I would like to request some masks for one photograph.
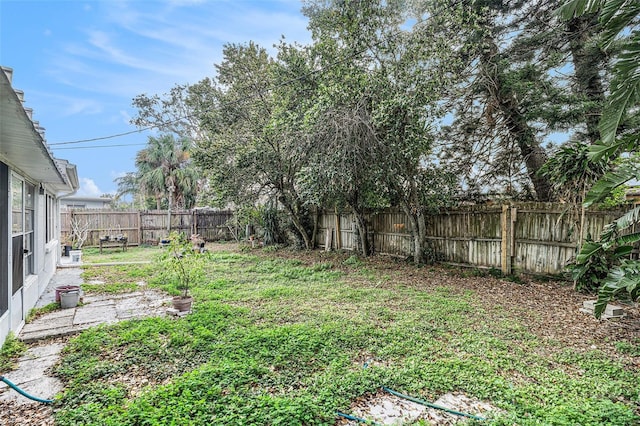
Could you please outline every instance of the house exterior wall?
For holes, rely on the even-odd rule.
[[[10,320],[9,322],[10,313],[9,309],[10,303],[10,280],[9,265],[11,265],[9,258],[9,232],[10,226],[8,181],[9,169],[6,164],[0,162],[0,346],[4,341],[10,330]]]
[[[106,209],[111,208],[111,204],[112,200],[110,198],[98,197],[65,197],[60,199],[60,207],[62,210],[79,209]]]
[[[0,66],[0,158],[0,346],[4,344],[9,333],[18,333],[24,325],[27,314],[36,304],[55,272],[60,250],[59,197],[74,193],[79,187],[76,166],[64,160],[54,158],[46,143],[44,129],[32,118],[31,109],[24,107],[24,93],[12,87],[13,69]]]
[[[4,300],[0,305],[0,325],[0,347],[4,342],[9,332],[19,333],[24,324],[27,314],[35,305],[55,273],[60,251],[59,234],[59,208],[54,208],[46,211],[47,197],[51,200],[55,200],[54,194],[46,191],[41,195],[38,190],[34,191],[33,244],[31,250],[33,258],[33,269],[30,273],[25,267],[22,279],[23,285],[17,292],[13,292],[14,272],[14,254],[12,248],[12,241],[15,237],[12,226],[13,222],[11,213],[13,209],[11,193],[11,179],[18,179],[31,184],[25,176],[19,174],[3,163],[1,167],[5,171],[0,173],[0,191],[3,201],[0,211],[0,217],[3,221],[0,246],[0,262],[2,266],[0,274],[0,284],[3,290],[0,295]],[[47,235],[47,220],[53,228]],[[48,214],[54,216],[49,219]]]

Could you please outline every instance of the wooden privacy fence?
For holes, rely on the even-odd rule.
[[[438,259],[448,263],[483,268],[496,268],[506,274],[522,272],[534,274],[551,275],[562,273],[567,262],[574,258],[580,235],[580,225],[583,221],[579,212],[571,212],[568,205],[549,203],[515,203],[507,205],[469,206],[456,208],[428,218],[427,237]],[[379,213],[368,216],[369,236],[376,253],[394,255],[411,256],[413,244],[408,218],[402,211],[390,209]],[[319,214],[319,229],[316,239],[318,246],[350,250],[357,250],[356,226],[353,214],[324,211]],[[624,213],[623,211],[587,211],[584,217],[582,239],[589,235],[597,239],[603,227]]]
[[[84,247],[99,246],[99,239],[107,235],[127,235],[129,245],[150,244],[156,244],[169,233],[168,229],[188,234],[198,234],[207,241],[212,241],[231,238],[231,231],[226,224],[233,216],[233,212],[227,210],[223,211],[216,211],[199,209],[187,211],[136,211],[96,210],[92,209],[82,210],[73,209],[61,212],[60,216],[61,228],[61,241],[65,242],[70,235],[72,219],[81,224],[88,224],[89,230],[87,239],[84,243]]]
[[[469,206],[453,209],[428,218],[427,237],[438,259],[448,263],[481,268],[497,268],[506,274],[519,272],[549,275],[559,274],[574,256],[580,239],[590,235],[597,239],[604,226],[620,216],[625,211],[587,211],[583,220],[578,212],[571,212],[568,205],[549,203],[514,203],[506,205]],[[89,234],[85,246],[99,246],[99,239],[107,235],[127,235],[129,245],[155,244],[168,235],[168,228],[188,234],[197,233],[207,241],[230,239],[238,231],[228,226],[234,212],[197,209],[189,211],[146,211],[76,210],[61,212],[61,236],[63,243],[68,236],[72,219],[89,224]],[[375,253],[404,256],[411,256],[413,244],[409,222],[404,212],[395,208],[367,216],[370,238]],[[335,249],[358,250],[358,241],[354,217],[351,213],[321,211],[318,218],[319,224],[316,242],[320,247]],[[584,231],[579,231],[582,222]]]

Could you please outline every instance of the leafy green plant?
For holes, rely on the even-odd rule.
[[[26,323],[30,323],[35,319],[40,316],[54,311],[60,309],[60,304],[57,302],[53,302],[38,308],[32,308],[29,312],[25,320]]]
[[[574,283],[574,288],[579,291],[593,293],[598,291],[605,281],[610,270],[614,265],[618,264],[623,257],[629,254],[628,247],[619,247],[614,250],[594,252],[591,256],[578,256],[575,263],[566,266],[570,276]],[[585,247],[589,247],[596,244],[589,236],[585,242]]]
[[[0,351],[0,372],[6,372],[13,369],[16,361],[27,349],[27,346],[12,333],[9,333]]]
[[[344,267],[338,257],[324,253],[306,253],[302,259],[283,251],[266,254],[257,250],[247,254],[215,251],[204,267],[205,275],[220,277],[192,289],[199,299],[199,307],[181,321],[163,317],[128,321],[88,330],[70,341],[55,372],[67,383],[55,414],[57,424],[135,425],[204,424],[282,424],[335,425],[335,411],[349,412],[352,403],[376,394],[382,385],[431,402],[446,392],[462,392],[502,409],[492,424],[505,425],[568,424],[606,424],[633,425],[639,418],[634,412],[639,374],[619,353],[633,354],[631,344],[619,344],[617,352],[583,351],[540,335],[534,314],[506,301],[483,297],[491,288],[482,289],[483,278],[463,280],[439,267],[417,269],[401,263],[366,262],[366,268]],[[111,275],[115,282],[126,280],[129,269],[110,267],[122,276]],[[463,282],[476,281],[472,287],[462,290]],[[103,267],[86,270],[104,274]]]
[[[169,244],[158,259],[158,266],[162,268],[161,279],[163,279],[174,288],[181,292],[181,297],[185,298],[189,297],[189,292],[193,287],[203,283],[206,277],[204,268],[209,254],[193,247],[193,245],[183,234],[173,231],[169,237]]]
[[[617,351],[621,353],[628,354],[632,356],[640,356],[640,339],[635,339],[635,343],[628,342],[624,341],[616,342],[615,345]]]
[[[362,265],[362,261],[356,255],[352,255],[350,256],[342,262],[344,265],[355,266],[360,266]]]
[[[623,0],[598,1],[582,0],[572,0],[566,2],[558,11],[559,15],[566,20],[590,14],[598,14],[598,20],[602,30],[600,42],[603,49],[610,50],[615,46],[616,59],[612,75],[610,93],[599,123],[600,142],[589,147],[589,161],[599,161],[603,159],[616,160],[615,168],[599,179],[586,196],[583,205],[586,208],[609,197],[615,190],[633,179],[640,179],[639,147],[640,135],[636,132],[620,132],[622,126],[637,106],[639,102],[640,74],[640,39],[636,31],[630,31],[640,15],[640,3]],[[592,257],[611,250],[624,250],[640,240],[640,233],[633,230],[634,225],[640,223],[640,206],[637,206],[604,228],[598,242],[592,242],[584,245],[576,260],[577,264],[584,264]],[[600,289],[593,314],[599,319],[608,302],[619,294],[625,293],[634,300],[640,298],[640,260],[625,260],[611,267],[607,276]]]

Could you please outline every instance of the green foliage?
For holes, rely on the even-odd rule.
[[[618,352],[632,356],[640,357],[640,339],[635,339],[635,343],[623,341],[617,342],[616,341],[615,346]]]
[[[173,209],[180,208],[189,209],[194,206],[199,186],[199,176],[190,159],[191,141],[185,137],[176,139],[173,134],[165,134],[158,137],[149,137],[146,148],[137,152],[135,163],[137,171],[126,178],[119,181],[119,193],[122,195],[126,193],[132,193],[137,197],[145,197],[152,203],[148,208],[163,209]]]
[[[7,336],[3,345],[0,349],[0,372],[8,372],[13,369],[18,358],[27,351],[27,346],[21,341],[11,332]]]
[[[362,266],[363,264],[361,260],[356,255],[352,255],[346,259],[342,262],[344,265],[355,266]]]
[[[575,283],[575,288],[580,291],[591,292],[597,292],[606,280],[610,270],[615,266],[619,264],[624,257],[629,255],[631,247],[627,246],[618,247],[614,250],[602,250],[602,245],[593,241],[588,237],[576,259],[576,263],[569,266],[568,268],[571,278]]]
[[[599,291],[597,300],[594,311],[595,316],[599,318],[606,308],[608,302],[615,297],[620,294],[627,296],[634,301],[640,299],[640,261],[636,260],[624,260],[617,266],[610,269]]]
[[[597,202],[599,202],[611,196],[614,190],[621,187],[632,179],[640,177],[640,166],[635,162],[625,161],[613,170],[605,174],[592,188],[587,195],[584,202],[585,207],[588,207]]]
[[[585,193],[606,171],[606,162],[601,160],[597,161],[590,160],[588,153],[590,146],[585,143],[575,142],[563,145],[554,153],[540,170],[539,173],[549,178],[553,185],[555,193],[565,202],[576,204],[581,204]]]
[[[602,113],[599,126],[601,141],[590,149],[590,159],[596,161],[604,159],[611,160],[619,157],[617,166],[611,171],[607,173],[595,184],[585,199],[583,206],[587,207],[610,196],[612,191],[633,179],[640,178],[640,167],[638,163],[638,133],[624,129],[625,117],[638,106],[640,99],[640,32],[631,29],[637,24],[637,19],[640,14],[640,3],[623,0],[600,1],[588,0],[570,0],[557,11],[565,20],[582,16],[587,13],[598,13],[598,19],[602,29],[602,44],[605,49],[611,49],[616,39],[617,56],[613,71],[609,99]],[[583,246],[577,258],[577,265],[586,265],[593,258],[611,253],[629,254],[631,245],[640,240],[640,234],[630,230],[634,225],[640,222],[640,206],[631,210],[603,229],[598,242],[589,242]],[[640,297],[640,284],[639,261],[622,260],[620,255],[620,260],[609,268],[599,292],[594,314],[599,319],[609,300],[623,293],[633,301]]]
[[[176,289],[182,291],[182,297],[188,297],[190,289],[196,286],[203,284],[206,280],[205,267],[207,260],[210,259],[208,252],[204,252],[194,246],[183,234],[173,231],[168,237],[169,243],[158,258],[158,265],[162,270],[157,280],[163,283],[166,289]]]
[[[53,302],[44,306],[36,308],[32,308],[29,312],[25,320],[26,324],[31,322],[38,317],[44,314],[52,312],[60,309],[60,304],[57,302]]]
[[[613,189],[607,198],[604,199],[599,205],[602,209],[607,210],[616,208],[620,208],[628,205],[629,203],[626,197],[627,190],[630,188],[626,185],[622,185]]]
[[[359,258],[325,254],[316,262],[235,253],[215,252],[205,267],[207,277],[218,277],[192,289],[200,302],[192,314],[178,322],[166,317],[134,320],[87,330],[69,342],[56,372],[67,384],[54,416],[59,425],[218,424],[285,424],[326,425],[335,423],[335,411],[349,412],[351,403],[375,393],[384,385],[431,402],[444,392],[459,391],[490,402],[505,412],[495,417],[495,424],[606,424],[607,420],[628,426],[639,420],[632,410],[637,394],[638,372],[605,353],[564,350],[536,334],[536,326],[523,321],[520,310],[479,301],[476,292],[459,290],[450,277],[436,270],[428,272],[441,286],[424,288],[404,281],[386,266],[376,270],[374,262],[365,271]],[[632,355],[634,347],[620,342],[617,350]]]

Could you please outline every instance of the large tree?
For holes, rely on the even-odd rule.
[[[363,254],[369,254],[366,217],[368,211],[392,204],[402,207],[408,216],[413,237],[415,262],[425,260],[427,212],[436,210],[452,191],[453,179],[439,179],[447,173],[433,173],[436,168],[429,157],[433,138],[430,122],[439,115],[438,101],[447,82],[446,74],[456,67],[452,57],[438,47],[445,41],[447,35],[440,35],[429,18],[425,19],[403,1],[371,2],[308,1],[303,9],[309,18],[314,40],[314,51],[323,67],[313,109],[309,113],[309,121],[313,122],[317,158],[308,171],[305,182],[315,184],[315,195],[324,196],[323,205],[329,200],[346,204],[354,213]]]
[[[553,12],[561,3],[555,0],[511,1],[495,0],[477,1],[427,2],[435,13],[463,17],[457,34],[453,34],[447,48],[456,50],[466,65],[459,74],[459,79],[447,99],[451,108],[450,123],[443,132],[442,158],[482,189],[511,193],[518,197],[552,200],[556,198],[551,180],[538,172],[551,152],[546,145],[553,133],[570,135],[574,142],[593,144],[598,138],[596,128],[606,88],[607,55],[592,38],[598,31],[597,15],[589,15],[561,22]]]
[[[135,180],[139,187],[141,192],[155,200],[157,209],[166,208],[170,209],[180,208],[189,209],[194,206],[199,184],[199,176],[191,161],[189,152],[190,142],[186,139],[177,139],[170,135],[165,134],[158,137],[149,137],[147,146],[137,153],[135,162],[137,169]]]
[[[300,105],[305,103],[309,85],[314,83],[301,77],[311,72],[309,61],[305,57],[305,50],[282,42],[276,59],[270,57],[264,48],[252,42],[246,44],[229,44],[224,47],[224,60],[216,66],[217,74],[216,79],[206,79],[191,88],[191,103],[199,114],[201,127],[207,132],[207,136],[198,142],[194,158],[199,166],[204,170],[209,184],[222,202],[232,202],[238,205],[252,205],[274,199],[284,209],[294,228],[306,248],[313,248],[312,228],[309,218],[309,211],[300,195],[296,184],[297,174],[306,163],[308,151],[305,147],[305,136],[300,131],[301,116],[299,112]]]

